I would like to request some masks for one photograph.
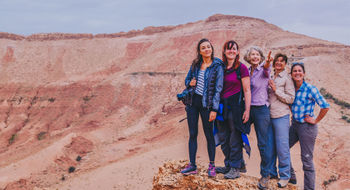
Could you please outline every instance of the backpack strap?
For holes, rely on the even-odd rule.
[[[241,105],[242,97],[242,93],[243,89],[241,77],[241,64],[243,63],[240,63],[238,69],[237,67],[236,73],[237,79],[241,81],[241,88],[240,92],[238,105]]]

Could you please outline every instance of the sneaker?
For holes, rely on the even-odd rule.
[[[216,170],[214,164],[209,164],[208,171],[208,176],[211,177],[215,177],[216,175]]]
[[[279,188],[283,188],[287,186],[289,179],[284,180],[282,179],[281,178],[277,184]]]
[[[180,172],[185,175],[197,174],[197,168],[196,166],[191,164],[190,162],[186,167],[187,168],[185,168]]]
[[[263,190],[267,189],[269,180],[269,177],[261,177],[259,180],[258,184],[258,188],[262,190]]]
[[[240,169],[239,167],[239,172],[244,173],[248,172],[247,171],[246,166],[244,164]]]
[[[232,179],[239,178],[240,176],[240,174],[239,169],[235,168],[231,168],[224,176],[225,179]]]
[[[296,183],[297,185],[297,179],[295,178],[290,178],[288,182],[295,185]]]
[[[216,173],[220,173],[225,174],[229,172],[230,171],[230,167],[225,167],[227,166],[223,167],[216,167],[215,169]]]

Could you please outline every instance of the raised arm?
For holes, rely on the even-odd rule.
[[[263,66],[264,70],[264,73],[265,77],[270,77],[271,64],[270,64],[273,59],[271,56],[271,51],[269,51],[267,58]]]

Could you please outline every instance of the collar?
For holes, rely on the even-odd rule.
[[[286,76],[288,74],[286,70],[284,70],[278,74],[278,77],[282,78]]]
[[[299,91],[305,90],[304,89],[304,87],[305,89],[307,84],[304,80],[302,84],[298,90]]]
[[[259,70],[258,71],[262,69],[265,62],[263,62],[259,64],[255,70]],[[249,71],[251,71],[252,67],[251,65],[249,68]]]

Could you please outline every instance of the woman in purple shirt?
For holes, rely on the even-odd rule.
[[[224,86],[221,95],[220,102],[224,104],[223,115],[224,121],[219,122],[221,127],[220,132],[224,137],[224,143],[220,146],[225,156],[225,167],[217,167],[215,172],[226,174],[223,176],[227,179],[234,179],[240,177],[240,169],[244,167],[242,147],[243,142],[241,136],[243,123],[247,123],[249,119],[251,95],[250,90],[250,81],[248,68],[239,61],[239,49],[238,44],[232,40],[226,42],[224,45],[222,55],[225,66],[224,77]]]
[[[270,63],[272,59],[270,56],[271,52],[270,51],[266,62],[263,62],[265,58],[262,51],[259,47],[254,46],[249,48],[244,58],[251,66],[249,69],[250,73],[251,95],[251,99],[250,120],[254,125],[257,137],[259,151],[261,156],[260,171],[261,177],[258,184],[259,189],[267,189],[268,183],[270,176],[270,170],[272,162],[273,133],[271,125],[270,116],[268,97],[268,84],[271,70]]]

